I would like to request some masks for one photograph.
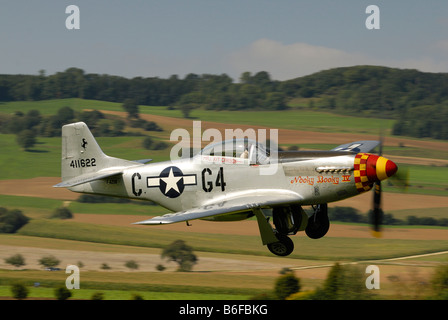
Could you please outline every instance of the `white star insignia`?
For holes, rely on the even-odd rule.
[[[177,176],[179,177],[174,176],[173,172],[173,168],[171,168],[169,173],[168,177],[163,177],[159,178],[162,179],[166,184],[165,194],[169,192],[172,189],[179,193],[180,193],[178,188],[177,183],[181,178],[182,180],[182,176]]]

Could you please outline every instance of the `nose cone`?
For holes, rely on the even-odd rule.
[[[387,160],[385,168],[385,172],[387,177],[391,177],[392,176],[397,172],[398,168],[396,164],[393,161],[389,160],[386,159]],[[378,172],[378,167],[377,170]],[[386,158],[382,158],[384,159]]]
[[[355,156],[354,163],[354,176],[356,187],[359,192],[364,192],[370,190],[374,182],[384,180],[394,175],[398,169],[396,164],[390,160],[383,157],[367,153],[359,153]]]
[[[383,157],[382,156],[370,155],[367,160],[366,167],[368,177],[370,182],[380,181],[384,180],[394,175],[398,169],[397,165],[394,162]]]

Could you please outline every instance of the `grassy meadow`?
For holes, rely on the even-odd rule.
[[[195,109],[190,113],[190,119],[223,123],[262,126],[273,128],[312,131],[369,134],[378,135],[383,129],[387,135],[394,124],[394,120],[383,119],[379,120],[374,118],[346,116],[336,115],[331,113],[302,109],[298,110],[294,109],[279,112],[273,111],[222,111]],[[69,99],[34,101],[21,101],[0,103],[0,113],[11,114],[18,111],[25,113],[33,109],[39,110],[42,115],[47,115],[56,114],[61,107],[67,106],[78,112],[85,110],[91,110],[124,111],[120,103],[74,98]],[[182,111],[175,109],[169,109],[164,106],[139,106],[140,112],[142,114],[156,115],[183,119]]]
[[[222,294],[216,293],[212,295],[205,293],[193,293],[173,292],[169,291],[165,292],[150,291],[146,288],[135,289],[129,286],[125,290],[123,286],[116,286],[117,290],[109,289],[92,289],[72,290],[72,295],[69,299],[84,300],[90,300],[95,293],[102,292],[104,300],[130,300],[134,299],[134,295],[138,295],[145,300],[245,300],[249,299],[252,295],[226,294]],[[37,287],[30,286],[29,297],[32,297],[36,299],[50,299],[55,297],[54,288],[41,286]],[[11,295],[11,291],[10,286],[0,286],[0,297],[7,297]],[[64,279],[59,279],[58,283],[64,281]]]
[[[183,232],[158,229],[154,227],[146,227],[140,228],[121,226],[95,225],[88,223],[82,223],[70,221],[35,219],[30,222],[19,230],[18,234],[28,236],[51,238],[131,246],[155,248],[163,248],[177,238],[181,238],[198,251],[250,255],[271,256],[270,252],[262,245],[259,236],[218,234],[192,232],[187,230]],[[362,238],[355,241],[350,237],[345,238],[341,237],[333,238],[325,237],[317,241],[307,238],[302,232],[292,238],[299,250],[294,251],[289,257],[291,258],[317,260],[356,260],[383,259],[448,250],[448,240],[412,240],[390,239],[379,241],[374,238]],[[255,222],[252,227],[256,228]]]
[[[306,110],[302,111],[292,110],[279,112],[265,111],[256,112],[240,111],[226,111],[194,110],[192,117],[205,121],[213,121],[227,123],[234,123],[290,129],[337,132],[354,132],[377,135],[381,128],[386,128],[386,134],[393,124],[392,120],[375,121],[371,118],[362,118],[336,115],[327,113]],[[61,139],[57,137],[53,138],[45,138],[39,137],[36,145],[30,152],[25,152],[17,145],[15,135],[1,134],[0,139],[0,179],[24,179],[41,176],[60,176],[60,161]],[[60,107],[68,106],[77,111],[81,111],[85,109],[93,109],[115,111],[124,111],[119,103],[77,99],[63,99],[61,100],[10,102],[0,104],[0,113],[10,114],[19,111],[26,112],[33,109],[37,109],[44,115],[55,114]],[[98,137],[97,140],[104,152],[109,155],[130,160],[145,159],[149,158],[158,161],[169,159],[169,149],[154,151],[146,150],[141,147],[144,136],[126,136],[124,137]],[[427,194],[445,195],[448,186],[448,166],[433,166],[402,164],[398,163],[401,168],[409,170],[411,187],[408,192]],[[448,141],[445,149],[437,150],[413,147],[386,146],[383,152],[391,156],[420,157],[425,158],[448,159]],[[140,113],[168,116],[181,118],[180,110],[169,110],[165,107],[150,106],[140,106]],[[303,149],[314,149],[327,150],[336,146],[329,144],[305,144],[299,146]],[[149,133],[158,139],[169,141],[170,131]],[[408,139],[411,143],[414,139]]]
[[[32,220],[14,235],[0,234],[0,244],[17,247],[17,254],[22,247],[80,251],[160,254],[160,250],[176,239],[181,239],[194,248],[198,255],[233,259],[272,262],[285,261],[285,265],[305,266],[320,264],[330,265],[337,261],[364,261],[430,253],[448,250],[448,240],[416,240],[332,237],[313,240],[300,233],[292,238],[297,249],[286,259],[275,257],[262,245],[259,236],[199,233],[187,228],[182,232],[157,229],[153,227],[112,226],[62,220],[48,219],[53,210],[65,204],[62,200],[0,195],[0,207],[21,209]],[[100,291],[105,292],[105,300],[130,299],[134,292],[149,300],[163,299],[196,300],[210,299],[231,300],[247,299],[253,295],[271,290],[279,269],[266,274],[227,272],[144,272],[92,271],[82,271],[82,290],[74,291],[74,299],[89,299],[94,292]],[[192,119],[278,128],[327,132],[377,134],[382,128],[388,136],[394,121],[334,115],[305,109],[276,112],[242,112],[195,110],[191,113]],[[24,151],[17,145],[15,135],[0,134],[0,180],[19,179],[28,179],[36,177],[58,177],[60,173],[61,138],[38,138],[38,144],[29,152]],[[53,288],[65,283],[67,275],[63,272],[49,272],[38,270],[27,270],[25,265],[24,270],[0,269],[0,297],[9,295],[9,284],[17,280],[26,281],[31,288],[31,297],[54,297]],[[77,111],[88,109],[123,111],[120,103],[75,99],[0,103],[0,114],[9,114],[19,111],[26,112],[36,108],[44,115],[55,114],[60,107],[68,106]],[[157,161],[169,159],[169,150],[150,151],[141,148],[143,136],[126,136],[122,137],[101,137],[97,139],[104,152],[111,156],[132,160],[151,158]],[[411,186],[407,192],[445,196],[448,189],[448,166],[405,165],[409,169]],[[107,215],[120,214],[153,216],[167,213],[166,209],[156,206],[136,204],[87,204],[73,201],[68,204],[69,209],[77,215],[93,213]],[[384,154],[409,157],[448,159],[448,148],[439,151],[425,148],[388,146],[384,150]],[[448,207],[424,210],[411,210],[391,212],[402,220],[406,215],[427,216],[438,218],[446,217]],[[446,255],[411,259],[415,266],[425,273],[435,265],[448,260]],[[322,283],[328,268],[323,268],[317,277],[296,271],[306,289],[311,290]],[[182,118],[181,112],[163,107],[140,106],[140,113]],[[334,145],[326,144],[300,145],[300,149],[332,149]],[[158,139],[169,140],[169,131],[154,133]],[[402,192],[395,188],[385,185],[385,191]],[[35,288],[31,285],[35,282],[40,282],[42,286]],[[395,290],[391,289],[384,294],[393,295]],[[399,273],[398,269],[393,269],[389,274]]]

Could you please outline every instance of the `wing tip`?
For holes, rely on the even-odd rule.
[[[132,223],[134,225],[158,225],[169,224],[169,222],[166,222],[154,220],[152,222],[151,218],[150,220],[146,220]]]

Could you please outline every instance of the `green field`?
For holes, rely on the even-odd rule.
[[[31,101],[22,101],[4,102],[0,103],[0,113],[11,114],[18,111],[25,113],[36,108],[42,115],[51,115],[56,114],[59,109],[67,106],[79,112],[85,109],[91,109],[117,111],[123,111],[121,104],[117,103],[93,100],[86,100],[74,98],[72,99],[59,99],[53,100]]]
[[[129,226],[121,226],[96,225],[85,223],[80,223],[67,220],[48,219],[54,210],[62,205],[62,201],[58,200],[11,196],[0,196],[3,206],[20,209],[28,216],[34,218],[25,226],[19,230],[19,234],[38,237],[84,241],[109,244],[120,244],[134,246],[162,248],[178,237],[188,241],[197,251],[270,256],[270,253],[261,244],[258,236],[231,236],[223,234],[202,234],[194,232],[187,228],[182,232],[163,230],[153,227],[147,227],[137,228]],[[448,241],[395,240],[359,239],[355,242],[350,238],[323,238],[318,241],[314,241],[306,237],[302,232],[296,237],[292,237],[300,249],[290,257],[322,260],[335,259],[352,259],[389,258],[404,255],[409,255],[425,253],[448,249]],[[152,216],[167,213],[167,210],[157,206],[134,203],[130,204],[91,204],[75,202],[71,202],[69,208],[76,214],[92,213],[99,214],[116,214],[143,215]],[[446,217],[447,208],[437,208],[425,210],[406,210],[392,212],[395,218],[404,219],[409,215],[414,215],[420,217],[433,217],[437,219]]]
[[[419,209],[414,209],[398,210],[387,212],[392,214],[395,218],[404,220],[405,219],[409,216],[423,217],[423,216],[427,217],[431,217],[436,219],[440,219],[448,217],[448,208],[446,207],[442,207],[438,208],[426,208],[425,210]]]
[[[61,138],[38,138],[38,144],[30,151],[25,151],[17,145],[15,135],[7,134],[0,134],[0,179],[25,179],[37,177],[55,177],[60,176]],[[169,158],[169,150],[154,151],[146,150],[141,147],[142,143],[144,137],[100,137],[96,139],[105,153],[111,156],[132,160],[147,159],[153,159],[153,161],[161,161]]]
[[[156,248],[163,248],[173,241],[173,239],[181,238],[198,251],[263,256],[270,256],[271,254],[261,243],[259,236],[232,235],[191,232],[187,230],[183,232],[164,230],[148,227],[142,228],[109,226],[58,220],[36,219],[31,221],[19,230],[18,234],[30,236],[92,242],[99,243]],[[293,238],[295,244],[298,249],[289,256],[290,258],[320,260],[356,260],[383,259],[409,255],[413,255],[448,250],[448,240],[402,240],[396,239],[380,240],[373,238],[364,238],[353,241],[353,238],[333,238],[327,237],[314,241],[301,233]]]
[[[16,245],[19,249],[14,253],[20,253],[20,247],[29,247],[81,251],[135,254],[160,253],[155,247],[163,247],[174,239],[180,238],[193,246],[200,260],[204,257],[230,258],[234,260],[249,261],[273,261],[281,259],[266,253],[257,237],[216,235],[181,232],[160,232],[155,229],[136,230],[126,227],[110,227],[40,219],[33,221],[17,235],[0,235],[0,242],[6,245]],[[157,272],[135,271],[131,272],[113,271],[85,271],[81,269],[81,290],[74,290],[72,299],[89,299],[94,292],[102,292],[106,300],[129,300],[134,292],[149,300],[235,300],[246,299],[258,294],[272,291],[275,276],[267,274],[210,271],[206,272]],[[285,266],[303,266],[324,265],[321,273],[325,274],[334,261],[340,262],[366,259],[365,265],[373,263],[381,267],[384,282],[387,275],[393,275],[403,278],[405,274],[427,274],[432,267],[448,260],[448,254],[409,259],[400,264],[371,260],[389,258],[396,256],[426,253],[448,249],[448,241],[389,240],[373,239],[331,238],[312,240],[302,236],[293,237],[297,250],[292,256],[284,260]],[[63,270],[54,272],[34,270],[27,270],[26,265],[24,270],[0,270],[0,296],[10,296],[9,285],[19,280],[30,288],[30,297],[54,298],[53,289],[64,285],[67,276]],[[302,290],[312,290],[324,283],[322,278],[310,278],[296,270],[296,275],[301,278]],[[382,299],[394,294],[397,288],[386,282],[381,293]],[[413,288],[404,294],[416,294]],[[74,263],[80,260],[74,252]],[[38,289],[32,286],[37,282],[41,285]]]
[[[106,292],[106,299],[119,299],[130,300],[133,293],[139,293],[147,300],[172,300],[185,299],[189,300],[202,299],[236,300],[246,299],[270,286],[270,280],[264,277],[254,276],[245,277],[241,276],[223,276],[218,281],[216,275],[203,276],[199,274],[191,273],[132,272],[94,271],[86,271],[80,270],[82,278],[80,290],[72,290],[74,299],[90,299],[93,292]],[[63,270],[50,272],[46,271],[30,270],[13,271],[9,270],[0,270],[0,297],[2,291],[6,293],[7,285],[20,281],[31,288],[37,281],[41,287],[32,289],[37,290],[34,296],[45,296],[54,297],[54,293],[47,289],[64,286],[67,276]],[[246,287],[236,288],[228,285],[242,280]]]
[[[387,120],[375,121],[370,118],[364,118],[345,116],[341,116],[325,112],[288,110],[279,112],[271,111],[217,111],[197,109],[191,112],[192,119],[222,123],[263,126],[272,128],[311,131],[330,132],[342,132],[378,135],[381,129],[388,129],[393,126],[394,120]],[[141,106],[141,112],[145,114],[151,114],[171,117],[182,118],[181,112],[177,110],[168,110],[163,107],[149,107]]]
[[[300,130],[308,130],[330,132],[357,132],[361,134],[369,133],[375,135],[379,134],[380,129],[390,129],[395,120],[387,120],[375,121],[371,118],[366,118],[346,116],[341,116],[329,113],[310,111],[303,111],[291,110],[278,112],[272,111],[219,111],[196,109],[190,115],[192,120],[196,120],[264,126],[272,128],[278,128]],[[90,109],[114,111],[119,111],[123,112],[122,104],[118,103],[74,98],[57,100],[8,102],[0,104],[0,113],[12,114],[17,111],[21,111],[25,113],[33,109],[39,110],[41,114],[45,115],[56,114],[58,109],[62,107],[67,106],[79,112],[85,109]],[[140,113],[158,115],[177,118],[183,118],[182,113],[178,110],[170,110],[166,107],[152,106],[140,106]]]
[[[63,201],[59,200],[31,197],[14,196],[6,195],[0,195],[0,201],[1,205],[5,207],[22,209],[25,211],[35,210],[36,209],[53,210],[63,205]]]
[[[48,177],[56,177],[60,175],[60,162],[61,138],[38,138],[38,143],[31,152],[24,151],[17,145],[15,135],[5,134],[0,134],[0,179],[25,179],[43,176]],[[169,148],[164,150],[154,151],[145,150],[141,146],[143,137],[134,137],[100,137],[96,139],[105,153],[111,156],[122,158],[129,160],[147,159],[149,158],[155,161],[161,161],[169,159]],[[409,182],[411,186],[407,192],[425,194],[445,195],[448,188],[448,166],[442,167],[415,165],[398,165],[402,168],[409,170]],[[334,146],[328,145],[307,145],[303,148],[312,148],[324,150]],[[441,151],[441,157],[443,156],[446,151]],[[387,147],[384,152],[389,152]],[[411,150],[408,154],[413,154]]]
[[[82,250],[94,252],[147,253],[156,253],[176,239],[185,240],[200,256],[227,257],[243,261],[278,261],[283,258],[273,257],[257,236],[200,233],[188,228],[183,232],[165,230],[149,227],[114,226],[48,219],[54,209],[64,205],[62,200],[0,195],[0,207],[21,209],[32,220],[15,235],[0,234],[0,243],[4,245],[62,250]],[[94,292],[101,291],[105,293],[105,299],[130,299],[132,293],[139,293],[146,299],[179,299],[198,300],[207,299],[232,300],[247,299],[255,294],[269,291],[272,287],[275,277],[271,275],[263,275],[216,272],[143,272],[83,271],[83,289],[75,292],[74,299],[89,299]],[[302,265],[331,264],[335,261],[352,261],[382,259],[444,251],[448,250],[448,240],[414,240],[332,237],[313,240],[300,233],[293,238],[296,249],[293,254],[284,260],[285,264]],[[291,110],[279,112],[238,112],[195,110],[191,113],[191,119],[312,131],[370,134],[377,135],[383,128],[387,137],[394,121],[342,116],[308,110]],[[60,173],[61,138],[38,138],[38,144],[29,152],[25,152],[17,145],[15,135],[0,134],[0,180],[11,179],[29,179],[35,177],[58,177]],[[76,99],[30,102],[12,102],[0,104],[0,114],[9,114],[37,109],[44,115],[55,114],[60,107],[68,106],[77,111],[88,109],[123,111],[120,103]],[[40,288],[31,288],[31,296],[36,297],[54,297],[53,289],[66,279],[65,273],[30,270],[0,270],[0,297],[9,295],[9,284],[16,280],[25,280],[30,287],[36,281],[41,283]],[[448,189],[448,166],[403,165],[410,171],[410,187],[407,192],[445,196]],[[157,161],[168,159],[169,150],[153,151],[144,150],[141,146],[143,136],[127,136],[123,137],[101,137],[97,139],[104,152],[111,156],[132,160],[151,158]],[[99,214],[160,215],[168,211],[158,206],[135,204],[88,204],[72,201],[68,207],[75,215],[92,213]],[[448,159],[448,148],[439,151],[423,148],[386,146],[383,153],[390,155],[442,159]],[[409,215],[447,218],[448,208],[435,208],[426,210],[411,210],[390,212],[397,218],[404,219]],[[182,118],[181,112],[163,107],[140,106],[140,113]],[[413,262],[424,270],[446,261],[447,255],[415,258]],[[322,283],[323,279],[303,278],[305,289],[311,290]],[[300,149],[331,149],[335,145],[325,144],[314,145],[305,144]],[[157,139],[169,139],[169,131],[154,133]],[[403,190],[384,184],[385,191],[398,192]]]
[[[86,213],[103,214],[110,214],[148,216],[153,216],[160,215],[170,212],[166,209],[156,205],[151,205],[147,202],[141,201],[134,201],[130,203],[82,203],[75,201],[73,201],[68,204],[68,208],[73,212],[80,214]],[[25,197],[4,195],[0,195],[0,206],[9,208],[13,208],[21,210],[28,216],[32,218],[49,218],[55,209],[65,205],[64,201],[60,200],[31,197]]]
[[[116,290],[109,289],[105,290],[97,289],[87,289],[81,288],[78,290],[72,290],[71,300],[88,300],[92,298],[93,294],[101,292],[104,300],[132,300],[134,295],[138,295],[145,300],[247,300],[251,295],[222,294],[192,293],[170,292],[160,292],[142,291],[129,289],[125,290],[121,288]],[[51,287],[35,287],[29,286],[29,297],[36,298],[44,298],[55,299],[55,294],[54,292],[55,288]],[[11,296],[11,286],[0,286],[0,297],[7,297]]]

